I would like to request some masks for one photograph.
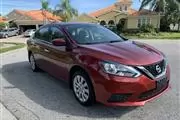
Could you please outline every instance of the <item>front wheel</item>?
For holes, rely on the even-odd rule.
[[[88,76],[83,72],[77,71],[79,72],[75,72],[72,78],[72,84],[73,92],[75,96],[79,103],[85,106],[91,106],[95,101],[95,97],[92,85]]]

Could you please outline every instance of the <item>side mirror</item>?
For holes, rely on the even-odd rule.
[[[66,41],[64,39],[58,38],[59,39],[54,39],[52,42],[53,45],[56,46],[66,46]]]

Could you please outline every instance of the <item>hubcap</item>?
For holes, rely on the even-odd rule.
[[[35,61],[33,56],[31,54],[30,59],[31,68],[34,70],[35,68]]]
[[[73,83],[73,87],[76,97],[82,102],[86,102],[88,100],[89,96],[89,88],[87,83],[85,79],[83,79],[85,78],[79,75],[78,75],[74,77]]]

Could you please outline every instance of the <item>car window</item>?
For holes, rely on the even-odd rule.
[[[119,36],[106,28],[99,25],[90,24],[86,25],[82,24],[77,24],[79,25],[69,25],[65,26],[65,28],[70,35],[73,40],[74,40],[79,44],[90,44],[107,43],[118,42],[122,42],[125,40]]]
[[[42,40],[49,42],[50,42],[49,35],[49,27],[44,27],[42,28],[36,32],[34,37],[39,39]]]
[[[8,32],[8,30],[3,30],[0,32]]]
[[[61,30],[56,27],[51,27],[50,29],[50,33],[51,41],[55,39],[61,38],[59,39],[64,38],[64,35],[61,31]]]
[[[9,31],[15,31],[13,29],[9,29]]]

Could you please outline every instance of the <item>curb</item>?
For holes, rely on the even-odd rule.
[[[17,120],[15,116],[8,110],[7,109],[1,102],[0,104],[0,117],[1,115],[0,119],[3,120]]]

